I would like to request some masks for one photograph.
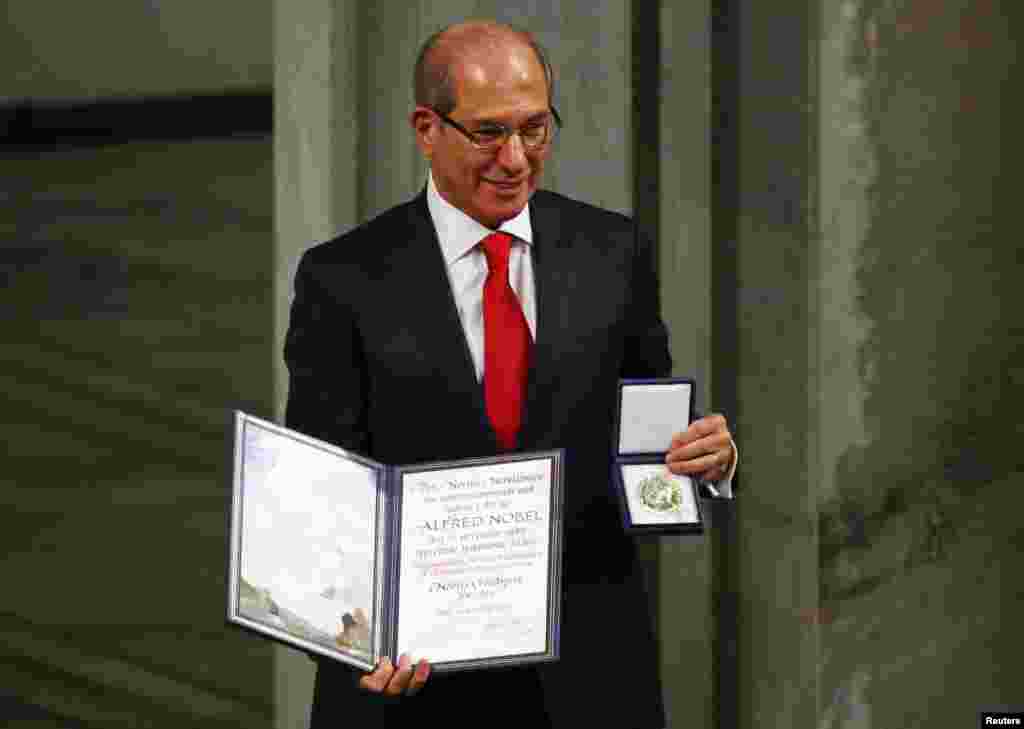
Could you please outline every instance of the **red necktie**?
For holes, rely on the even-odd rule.
[[[489,271],[484,286],[483,296],[485,355],[483,380],[487,413],[502,448],[507,451],[515,447],[517,433],[521,424],[531,343],[530,332],[519,301],[509,282],[508,266],[512,237],[504,233],[493,233],[480,242],[487,259]]]

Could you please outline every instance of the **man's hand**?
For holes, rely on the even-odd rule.
[[[705,481],[716,481],[728,477],[734,458],[732,439],[725,417],[719,414],[712,414],[692,422],[686,430],[674,435],[665,461],[673,474],[692,476]]]
[[[380,693],[392,697],[415,695],[422,688],[430,674],[430,666],[426,659],[421,659],[414,667],[408,654],[403,654],[400,658],[397,667],[392,664],[391,660],[387,657],[382,658],[373,672],[361,678],[359,682],[359,688],[374,693]]]

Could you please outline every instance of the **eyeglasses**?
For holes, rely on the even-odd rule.
[[[465,136],[475,148],[485,152],[497,152],[514,134],[518,134],[526,150],[535,151],[541,149],[553,139],[555,131],[563,125],[556,110],[552,106],[543,119],[536,119],[516,130],[494,122],[486,122],[474,131],[470,131],[446,115],[433,108],[434,113],[445,123],[451,126]]]

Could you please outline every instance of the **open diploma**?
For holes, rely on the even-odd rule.
[[[553,451],[409,466],[388,466],[251,416],[237,412],[228,609],[228,621],[299,648],[370,670],[381,656],[425,658],[439,671],[557,660],[560,605],[562,451]]]

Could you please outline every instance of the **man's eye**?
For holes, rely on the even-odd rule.
[[[494,141],[500,139],[504,134],[504,130],[499,128],[485,128],[476,130],[475,135],[482,141]]]

